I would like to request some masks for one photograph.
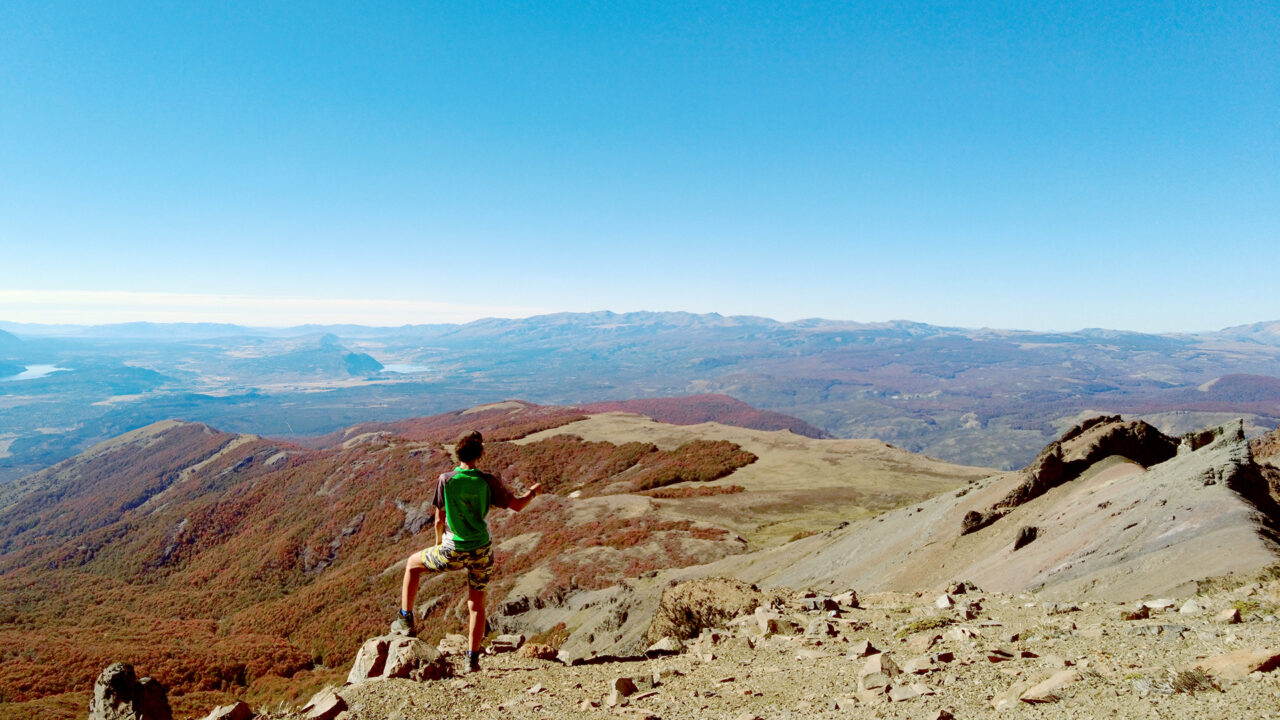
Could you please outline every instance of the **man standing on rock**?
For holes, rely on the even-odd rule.
[[[490,538],[485,518],[491,506],[521,511],[541,489],[536,483],[521,496],[513,496],[495,476],[474,468],[483,453],[483,437],[474,430],[458,440],[455,451],[459,467],[440,476],[433,501],[435,525],[436,545],[409,555],[403,579],[400,612],[391,627],[392,634],[412,635],[414,631],[413,605],[422,573],[466,569],[468,574],[469,648],[467,655],[469,671],[479,669],[479,647],[485,631],[485,609],[486,591],[493,565]]]

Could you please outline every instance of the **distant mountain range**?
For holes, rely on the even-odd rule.
[[[167,417],[211,423],[231,431],[293,437],[319,435],[362,422],[388,421],[516,398],[542,404],[579,405],[700,395],[725,395],[759,409],[789,415],[832,437],[871,437],[946,460],[1007,468],[1023,465],[1050,439],[1085,413],[1140,415],[1175,434],[1242,415],[1251,436],[1280,424],[1280,321],[1203,333],[1159,335],[1100,329],[1063,333],[942,327],[910,322],[862,323],[815,319],[791,322],[713,314],[596,312],[404,327],[322,326],[270,329],[214,324],[132,324],[85,327],[2,324],[10,339],[0,336],[0,361],[10,371],[34,364],[54,364],[68,370],[31,380],[0,382],[0,482],[45,467],[99,440]]]

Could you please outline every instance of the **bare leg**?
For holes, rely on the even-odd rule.
[[[479,650],[484,634],[486,620],[485,609],[486,594],[484,590],[469,589],[468,596],[469,624],[469,649],[474,652]]]
[[[410,555],[407,561],[402,585],[401,604],[401,610],[412,612],[418,588],[420,576],[427,570],[422,562],[420,550]]]

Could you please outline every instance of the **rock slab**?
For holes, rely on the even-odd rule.
[[[256,716],[249,705],[242,701],[238,701],[230,705],[220,706],[216,708],[203,718],[203,720],[253,720]]]
[[[1280,667],[1280,648],[1268,648],[1266,649],[1244,649],[1206,659],[1195,666],[1211,677],[1232,680],[1240,680],[1254,672],[1269,672]]]

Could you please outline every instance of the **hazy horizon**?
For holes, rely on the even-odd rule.
[[[448,313],[458,319],[420,320],[407,319],[403,322],[379,322],[376,316],[367,321],[347,319],[329,320],[313,315],[303,315],[298,322],[261,323],[262,312],[242,316],[228,315],[223,317],[240,319],[183,319],[167,311],[150,315],[143,313],[135,319],[118,319],[96,322],[21,320],[8,316],[0,316],[0,328],[93,328],[141,324],[162,325],[230,325],[252,330],[281,331],[306,327],[358,326],[373,329],[391,329],[402,327],[442,325],[464,325],[485,320],[517,320],[556,315],[587,315],[604,312],[620,315],[651,313],[682,313],[694,315],[714,315],[727,318],[756,317],[769,321],[783,323],[818,321],[864,325],[877,325],[899,323],[918,323],[939,327],[952,327],[967,330],[984,330],[1039,333],[1072,333],[1090,330],[1099,330],[1162,335],[1189,335],[1222,331],[1230,328],[1260,324],[1280,323],[1276,318],[1263,318],[1227,326],[1183,329],[1148,330],[1100,325],[1092,325],[1072,328],[1052,327],[1003,327],[990,324],[968,325],[933,323],[907,317],[872,319],[817,316],[788,318],[719,312],[714,310],[699,312],[680,310],[654,310],[650,309],[618,310],[599,308],[593,310],[532,312],[511,315],[493,314],[466,315],[466,308],[450,308]],[[378,305],[376,301],[361,301],[361,304]],[[418,303],[403,303],[404,307],[412,308]]]
[[[781,5],[751,0],[722,6],[544,3],[538,5],[393,3],[376,6],[13,2],[0,4],[0,242],[0,318],[44,322],[195,321],[402,324],[614,308],[799,318],[907,319],[942,326],[1058,329],[1105,327],[1151,332],[1215,329],[1280,318],[1272,258],[1280,229],[1280,88],[1274,59],[1280,12],[1265,4],[1171,6],[1069,2],[1050,5]]]

